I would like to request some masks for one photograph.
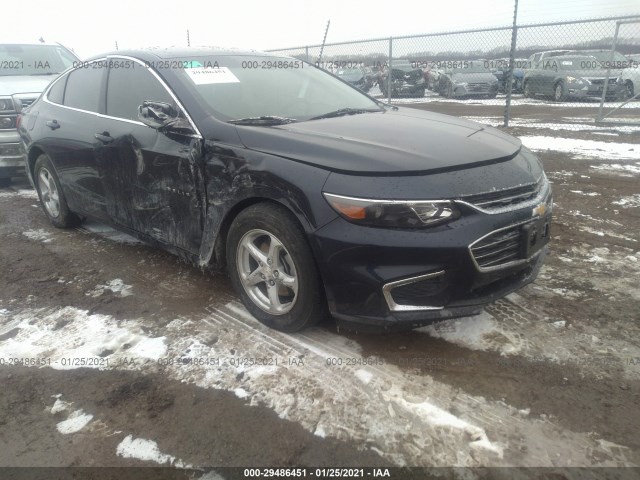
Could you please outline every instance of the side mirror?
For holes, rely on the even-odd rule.
[[[138,108],[138,119],[146,125],[158,129],[168,126],[170,124],[178,118],[178,113],[172,105],[162,102],[144,101]]]

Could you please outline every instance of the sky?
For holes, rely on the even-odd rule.
[[[102,52],[115,50],[117,41],[119,49],[165,46],[186,46],[188,29],[192,46],[202,45],[246,49],[264,50],[322,43],[327,21],[331,21],[326,42],[332,42],[509,25],[513,22],[513,2],[509,0],[406,1],[374,0],[329,0],[306,2],[302,0],[237,0],[226,2],[199,0],[160,1],[144,0],[110,0],[102,5],[84,0],[31,0],[27,2],[10,2],[8,14],[4,15],[0,41],[44,39],[63,43],[84,58]],[[518,23],[535,23],[609,16],[640,14],[640,2],[636,0],[519,0]],[[13,26],[12,19],[19,19]]]

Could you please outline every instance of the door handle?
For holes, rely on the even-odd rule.
[[[108,132],[103,132],[101,133],[97,133],[94,135],[96,139],[100,140],[102,143],[107,144],[113,142],[114,138],[110,136]]]
[[[58,120],[52,120],[45,122],[46,123],[44,124],[53,130],[60,128],[60,124],[56,121]]]

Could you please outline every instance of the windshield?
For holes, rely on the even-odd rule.
[[[0,76],[37,75],[51,75],[60,73],[72,65],[77,59],[62,46],[50,45],[6,45],[0,45]]]
[[[340,109],[369,110],[378,110],[382,108],[376,102],[359,91],[322,70],[300,60],[284,58],[257,56],[222,56],[218,57],[201,57],[184,59],[183,64],[189,67],[180,70],[185,82],[195,90],[203,103],[215,117],[225,121],[247,118],[270,117],[281,117],[298,121],[311,119]]]
[[[392,61],[391,68],[397,70],[401,70],[407,72],[411,71],[416,70],[415,66],[408,62],[399,62],[397,63],[393,62]]]
[[[601,62],[609,62],[611,58],[611,51],[588,51],[583,54],[594,57]],[[613,53],[613,58],[612,60],[614,63],[623,62],[621,63],[628,62],[628,60],[625,56],[615,50]]]
[[[358,69],[341,69],[343,70],[338,70],[336,74],[339,76],[350,76],[361,75],[363,74],[362,70]]]

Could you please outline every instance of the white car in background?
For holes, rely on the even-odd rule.
[[[631,55],[627,57],[631,65],[629,68],[624,69],[621,75],[626,84],[629,98],[638,95],[636,100],[640,100],[640,54],[638,55]]]
[[[0,40],[0,187],[10,186],[12,176],[24,175],[24,154],[16,128],[17,117],[21,109],[31,104],[58,74],[70,67],[80,59],[74,53],[60,44],[41,41],[11,41],[7,42]]]

